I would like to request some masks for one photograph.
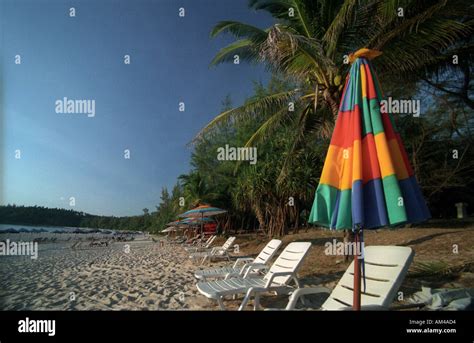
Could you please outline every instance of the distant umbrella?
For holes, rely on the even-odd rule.
[[[207,205],[201,205],[184,213],[179,215],[181,217],[206,217],[225,213],[228,211],[218,208]]]
[[[201,205],[184,213],[179,215],[180,217],[191,218],[200,218],[201,222],[201,234],[203,230],[204,221],[204,217],[207,217],[222,214],[227,212],[226,210],[210,206],[211,205]]]
[[[190,217],[182,220],[181,223],[188,224],[199,224],[202,222],[215,222],[215,220],[209,217]]]

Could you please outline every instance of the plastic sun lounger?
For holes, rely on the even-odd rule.
[[[190,246],[194,244],[197,244],[197,242],[201,241],[202,237],[201,234],[199,234],[189,239],[185,240],[184,245],[186,246]]]
[[[203,237],[200,235],[198,235],[190,239],[186,239],[184,243],[182,245],[185,249],[192,248],[196,247],[200,245],[206,244],[208,240],[205,242],[203,241]]]
[[[291,289],[290,285],[291,281],[295,281],[296,287],[300,287],[299,281],[297,277],[297,271],[308,252],[311,246],[311,242],[295,242],[289,244],[279,256],[264,276],[258,277],[230,277],[223,280],[219,280],[207,282],[200,282],[196,285],[199,292],[208,298],[216,300],[222,309],[226,309],[223,302],[225,296],[234,296],[240,294],[247,294],[244,302],[246,303],[251,294],[257,293],[255,300],[256,308],[258,307],[258,292],[263,292],[274,291],[278,293],[286,292]],[[253,291],[249,294],[249,290]]]
[[[193,252],[197,252],[201,250],[204,250],[209,249],[213,242],[216,238],[218,236],[214,235],[212,236],[210,236],[206,242],[202,245],[195,246],[185,247],[185,250],[190,253]]]
[[[256,258],[238,258],[232,266],[200,270],[195,273],[195,277],[200,280],[205,281],[210,278],[222,278],[230,276],[243,276],[250,275],[250,273],[257,271],[263,271],[268,269],[267,263],[271,260],[283,242],[281,240],[273,239],[266,245]]]
[[[366,289],[361,284],[361,310],[388,310],[390,306],[395,298],[413,260],[414,252],[410,247],[390,246],[368,246],[364,250]],[[294,310],[298,302],[305,295],[326,293],[330,294],[326,301],[321,306],[320,310],[352,310],[353,294],[353,261],[332,292],[328,289],[324,287],[301,288],[296,290],[291,295],[287,306],[284,310]],[[240,307],[244,308],[245,304]]]
[[[214,258],[225,258],[229,260],[230,262],[230,258],[228,252],[228,251],[232,246],[233,242],[235,241],[235,237],[233,236],[228,238],[226,242],[221,246],[219,247],[215,247],[206,251],[191,253],[190,258],[194,260],[201,259],[201,264],[202,264],[207,260],[211,261]]]

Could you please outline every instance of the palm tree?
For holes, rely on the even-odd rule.
[[[464,60],[473,58],[470,53],[474,20],[466,13],[473,7],[468,0],[449,1],[395,0],[251,0],[248,5],[253,9],[266,11],[275,18],[275,24],[265,29],[235,21],[222,21],[215,26],[211,33],[212,38],[225,33],[235,36],[236,41],[220,50],[212,61],[212,65],[233,61],[235,56],[252,63],[263,63],[269,70],[294,80],[297,86],[291,89],[277,92],[247,102],[241,106],[226,110],[218,115],[196,136],[196,140],[203,138],[205,134],[223,122],[245,115],[265,116],[265,120],[246,143],[247,147],[268,137],[280,126],[296,119],[298,123],[294,137],[293,151],[298,150],[302,143],[302,138],[309,133],[315,133],[322,137],[328,137],[331,133],[343,86],[342,77],[348,70],[348,55],[359,48],[366,47],[383,51],[383,55],[376,60],[379,74],[387,77],[407,80],[412,79],[428,79],[439,72],[458,68],[452,63],[454,54]]]
[[[205,178],[198,171],[194,171],[189,174],[180,175],[178,178],[182,184],[186,207],[191,207],[198,206],[199,204],[212,202],[218,195],[210,189],[206,182]]]
[[[329,137],[338,108],[343,85],[342,78],[347,72],[350,53],[364,47],[383,51],[383,55],[376,60],[379,74],[385,77],[408,80],[428,80],[439,73],[454,70],[453,55],[460,56],[464,63],[473,59],[470,53],[474,20],[466,12],[473,7],[468,0],[446,1],[402,0],[250,0],[249,5],[252,9],[266,11],[275,18],[275,24],[265,29],[234,21],[224,21],[217,24],[211,32],[212,37],[225,33],[233,35],[237,40],[220,50],[212,61],[212,65],[233,61],[237,54],[240,60],[263,64],[271,71],[293,80],[296,86],[293,88],[258,97],[239,107],[228,109],[218,115],[196,136],[196,140],[202,139],[210,131],[224,122],[250,115],[265,119],[262,124],[247,141],[246,146],[250,146],[272,135],[279,127],[296,122],[291,148],[282,166],[278,181],[280,185],[288,178],[289,165],[302,149],[307,134],[316,134],[321,137]],[[264,216],[259,202],[252,205],[260,222]],[[260,188],[251,187],[248,192],[256,192]]]

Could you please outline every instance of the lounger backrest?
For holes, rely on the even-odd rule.
[[[263,249],[256,258],[255,257],[254,263],[260,263],[265,264],[269,262],[273,257],[281,245],[283,241],[276,239],[272,239]]]
[[[215,239],[217,237],[214,235],[210,237],[205,246],[207,248],[209,248]]]
[[[209,244],[209,243],[214,236],[212,235],[210,236],[209,236],[207,240],[206,240],[204,244],[206,245]]]
[[[221,252],[227,252],[227,251],[232,245],[235,240],[235,237],[233,236],[231,237],[229,237],[225,243],[224,243],[222,247]]]
[[[364,248],[365,274],[366,289],[364,289],[363,279],[361,285],[361,306],[375,305],[387,307],[392,303],[413,259],[414,252],[410,247],[390,246],[369,246]],[[340,310],[346,308],[352,307],[353,301],[353,279],[354,263],[353,261],[329,297],[322,306],[322,309],[329,310]]]
[[[288,245],[274,262],[265,276],[264,279],[267,280],[271,277],[271,274],[281,272],[289,272],[295,274],[302,262],[304,258],[307,254],[311,246],[311,242],[293,242]],[[279,276],[274,278],[273,282],[284,285],[288,283],[292,279],[292,274],[287,276]]]

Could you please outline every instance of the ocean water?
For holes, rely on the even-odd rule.
[[[68,227],[62,227],[40,226],[21,225],[5,224],[0,224],[0,233],[10,232],[11,233],[24,233],[28,232],[37,233],[43,232],[56,233],[92,233],[96,232],[105,233],[113,233],[117,232],[113,230],[95,229],[88,228]]]

